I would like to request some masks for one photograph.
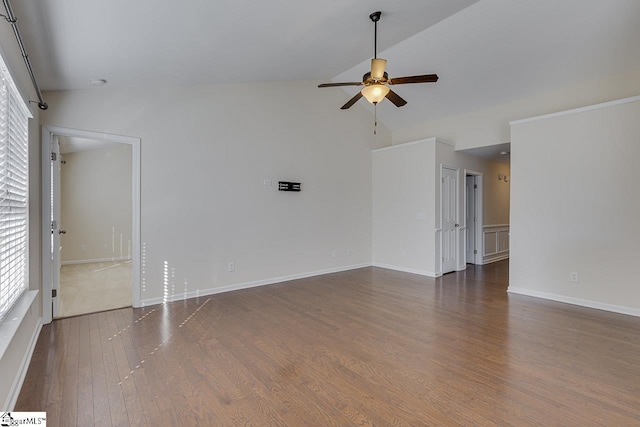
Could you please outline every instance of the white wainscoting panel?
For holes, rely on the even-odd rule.
[[[509,224],[500,224],[498,225],[487,225],[483,226],[483,264],[486,264],[509,258]]]

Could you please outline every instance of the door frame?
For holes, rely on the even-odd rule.
[[[52,139],[56,136],[62,136],[75,137],[130,145],[132,149],[132,255],[133,280],[132,303],[133,307],[141,307],[141,255],[140,218],[141,142],[140,138],[45,125],[42,128],[42,143],[41,147],[42,157],[42,194],[41,198],[42,208],[42,320],[44,324],[52,322],[52,263],[50,258],[51,250],[51,202],[50,198],[51,178],[51,159],[50,148]]]
[[[49,176],[53,181],[47,192],[48,193],[53,189],[49,203],[52,203],[53,212],[47,219],[56,218],[57,222],[55,229],[51,223],[51,234],[52,238],[47,241],[54,246],[49,246],[51,257],[50,259],[52,264],[48,271],[52,273],[49,282],[53,291],[55,284],[59,285],[55,288],[59,291],[61,267],[61,250],[53,251],[55,247],[60,248],[61,237],[59,231],[61,223],[61,166],[62,158],[60,152],[60,147],[57,135],[52,135],[50,141],[49,148],[51,155],[49,162],[50,171]],[[59,309],[59,298],[52,298],[52,312],[57,313]],[[57,157],[55,163],[53,159],[54,152]],[[57,173],[52,172],[57,169]]]
[[[480,172],[464,169],[465,178],[465,185],[466,183],[466,176],[476,176],[476,181],[477,189],[475,197],[475,206],[476,226],[474,231],[475,237],[476,247],[478,251],[475,255],[473,264],[478,265],[482,265],[483,263],[483,226],[483,174]],[[466,221],[467,199],[468,201],[466,185],[464,187],[464,196],[463,200],[464,206],[463,212],[465,213],[463,227],[465,231],[468,227]],[[463,235],[464,258],[465,264],[469,261],[466,258],[466,231]]]

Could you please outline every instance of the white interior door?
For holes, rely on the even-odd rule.
[[[51,143],[51,187],[50,191],[51,195],[51,264],[52,271],[51,273],[52,281],[52,318],[58,317],[59,303],[60,275],[61,268],[60,249],[60,151],[58,139],[54,136]]]
[[[458,170],[442,167],[441,196],[442,201],[441,205],[442,241],[442,274],[455,271],[457,267],[458,239],[458,230],[459,226],[458,219]]]
[[[476,176],[470,175],[466,175],[466,211],[465,213],[466,219],[465,223],[466,227],[465,234],[466,232],[466,259],[467,263],[476,264],[476,259],[475,257],[477,252],[476,243],[476,228],[477,224],[476,209],[476,191],[477,187],[476,180]]]

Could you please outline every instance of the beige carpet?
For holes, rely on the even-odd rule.
[[[66,265],[62,266],[60,280],[58,318],[66,317],[125,307],[132,305],[132,261],[114,261],[112,262],[104,262]]]

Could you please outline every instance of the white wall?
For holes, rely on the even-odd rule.
[[[417,140],[434,135],[455,144],[457,150],[500,144],[511,141],[509,121],[570,109],[640,94],[640,69],[626,74],[611,76],[595,80],[578,82],[574,85],[501,104],[490,108],[432,121],[426,121],[416,126],[393,130],[393,144]]]
[[[507,163],[501,163],[494,161],[489,161],[483,169],[484,202],[483,207],[483,221],[485,226],[490,225],[498,225],[509,224],[511,184],[510,178],[511,172],[511,165]],[[508,176],[509,180],[505,181],[504,176]],[[503,175],[503,179],[499,180],[499,175]]]
[[[142,300],[150,303],[163,301],[166,291],[169,299],[261,283],[318,272],[330,271],[370,264],[371,257],[371,148],[390,144],[390,133],[380,126],[376,138],[372,134],[372,120],[364,108],[339,109],[344,97],[344,91],[318,90],[316,82],[302,82],[187,86],[118,90],[106,88],[76,91],[46,93],[51,109],[42,116],[42,124],[132,136],[141,138],[142,166],[141,181]],[[277,192],[277,180],[302,182],[301,193]],[[235,272],[227,272],[229,262],[235,263]],[[272,180],[273,186],[263,186],[264,180]]]
[[[511,154],[512,169],[510,282],[509,291],[632,314],[640,315],[640,287],[637,274],[637,266],[640,255],[638,219],[640,215],[637,165],[640,158],[640,98],[634,102],[513,124]],[[570,282],[570,272],[578,272],[579,283]]]
[[[466,226],[464,222],[464,170],[478,172],[484,175],[483,202],[483,225],[509,224],[509,192],[508,183],[497,180],[497,173],[510,174],[509,166],[455,151],[451,145],[435,138],[428,139],[379,149],[373,152],[373,265],[430,276],[439,276],[442,272],[440,257],[440,236],[436,230],[440,227],[440,175],[441,165],[459,169],[458,212],[462,227]],[[464,243],[459,246],[459,269],[464,269]]]
[[[132,154],[130,145],[113,143],[103,148],[75,152],[64,154],[63,158],[66,163],[61,166],[61,220],[60,227],[66,230],[66,234],[61,236],[61,258],[63,263],[73,263],[94,260],[127,259],[131,258],[132,200],[132,179],[131,174]]]
[[[435,245],[435,212],[433,206],[435,194],[435,176],[432,172],[435,164],[435,139],[375,150],[373,154],[373,265],[431,276],[436,276],[434,249]]]
[[[30,356],[41,325],[41,296],[39,293],[27,309],[24,316],[16,322],[15,331],[7,337],[4,327],[9,321],[0,326],[0,333],[4,340],[9,340],[7,350],[0,358],[0,394],[0,409],[10,410],[15,403],[23,379],[27,369]],[[34,118],[29,120],[29,216],[29,290],[41,290],[41,249],[40,202],[39,198],[40,190],[40,142],[39,111],[35,104],[28,104]],[[37,99],[12,30],[11,25],[0,25],[0,50],[16,84],[26,103],[30,99]]]

